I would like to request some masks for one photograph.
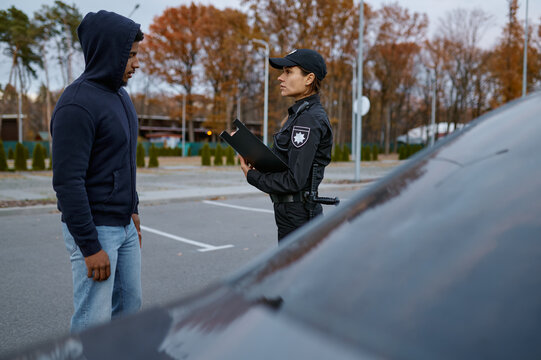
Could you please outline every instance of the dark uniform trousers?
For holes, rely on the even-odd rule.
[[[304,202],[274,202],[274,209],[275,219],[278,230],[278,240],[279,242],[285,237],[292,232],[306,223],[310,220],[310,206],[314,207],[312,214],[312,218],[318,215],[322,214],[322,204],[311,204]]]

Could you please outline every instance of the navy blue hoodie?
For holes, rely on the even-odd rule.
[[[88,13],[79,26],[77,31],[83,49],[86,67],[83,74],[65,89],[56,106],[51,121],[51,130],[53,145],[53,184],[58,200],[58,208],[62,214],[62,218],[85,257],[101,251],[96,226],[124,226],[130,223],[131,215],[137,212],[138,197],[136,191],[136,150],[138,131],[138,122],[134,106],[121,84],[131,48],[140,25],[127,18],[111,12]]]

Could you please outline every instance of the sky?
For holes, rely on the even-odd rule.
[[[480,8],[493,16],[492,24],[487,30],[482,40],[481,47],[490,48],[496,41],[506,20],[508,0],[396,0],[392,1],[386,0],[369,0],[364,2],[376,9],[387,3],[396,2],[413,12],[422,12],[428,15],[430,23],[429,33],[432,34],[436,31],[439,21],[448,11],[458,8],[469,10],[476,8]],[[160,15],[168,7],[172,7],[191,3],[187,0],[63,0],[69,4],[75,4],[84,16],[87,12],[103,9],[116,12],[122,15],[129,16],[136,22],[141,24],[143,32],[147,30],[155,17]],[[4,10],[14,6],[23,11],[30,17],[44,4],[53,5],[55,0],[0,0],[0,9]],[[541,21],[541,0],[528,0],[528,12],[529,24],[538,26]],[[204,4],[211,4],[218,8],[232,7],[242,9],[241,0],[201,0],[196,2]],[[0,84],[6,84],[9,73],[9,58],[0,54]],[[519,11],[518,16],[522,21],[525,17],[525,5],[527,0],[519,0]],[[53,90],[55,81],[59,81],[60,75],[55,78],[53,74],[52,85]],[[42,80],[43,74],[39,79],[35,79],[32,83],[39,84]],[[280,56],[285,54],[270,54],[276,56]],[[79,76],[76,71],[73,76]],[[140,6],[135,9],[136,3]]]

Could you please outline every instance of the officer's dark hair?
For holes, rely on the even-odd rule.
[[[314,79],[310,86],[310,93],[319,93],[319,92],[321,88],[321,79],[320,81],[314,73]],[[313,72],[308,71],[303,68],[299,66],[300,69],[303,75],[304,76],[306,76]]]
[[[139,42],[143,40],[144,39],[144,35],[142,31],[139,29],[135,37],[134,42]]]

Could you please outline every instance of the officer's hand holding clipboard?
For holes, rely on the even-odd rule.
[[[220,135],[221,138],[235,149],[238,154],[242,157],[241,165],[242,167],[242,160],[248,168],[247,172],[250,168],[254,168],[263,173],[286,171],[289,166],[273,153],[262,141],[246,128],[244,124],[237,119],[232,124],[238,128],[231,135],[224,130]]]

